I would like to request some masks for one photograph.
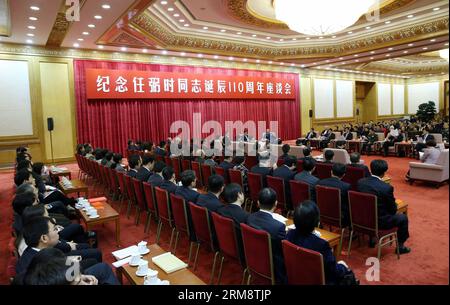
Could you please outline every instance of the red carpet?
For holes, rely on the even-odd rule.
[[[381,263],[380,282],[367,282],[365,275],[368,267],[364,264],[369,256],[376,256],[376,249],[368,249],[366,240],[359,246],[358,242],[353,243],[350,259],[346,257],[347,241],[345,241],[341,258],[352,268],[362,284],[449,284],[449,187],[447,183],[439,189],[427,184],[418,182],[411,186],[404,181],[404,175],[408,168],[408,163],[412,159],[389,157],[388,160],[390,168],[388,174],[392,179],[396,197],[403,200],[409,204],[410,239],[406,243],[412,250],[411,254],[403,255],[398,261],[394,252],[394,248],[386,247],[383,252]],[[0,284],[8,284],[6,268],[9,255],[7,247],[11,234],[11,222],[12,214],[11,199],[13,195],[13,170],[0,172]],[[125,247],[146,239],[150,244],[155,242],[156,223],[152,222],[150,235],[144,235],[144,216],[139,226],[134,225],[134,214],[127,220],[123,208],[121,220],[121,244]],[[113,224],[107,224],[94,229],[98,232],[99,240],[99,246],[103,252],[104,260],[110,263],[114,261],[110,251],[116,251]],[[208,284],[210,272],[212,266],[213,254],[203,247],[199,253],[198,268],[194,273]],[[222,284],[241,284],[242,270],[238,264],[231,262],[225,262],[222,279]],[[187,262],[188,244],[184,236],[179,243],[176,255]],[[167,250],[170,237],[169,229],[164,226],[161,238],[161,246]],[[78,170],[77,165],[67,165],[73,171],[72,175],[76,177]],[[367,165],[376,157],[362,156]]]

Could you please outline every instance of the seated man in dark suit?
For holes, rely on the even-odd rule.
[[[278,158],[284,163],[287,157],[289,157],[290,146],[289,144],[285,144],[282,146],[282,150],[283,154]]]
[[[340,190],[341,202],[341,211],[342,225],[346,226],[350,224],[349,208],[348,203],[348,192],[351,188],[351,184],[341,181],[344,176],[346,172],[346,165],[339,163],[334,163],[332,169],[332,177],[324,179],[319,181],[316,185],[324,186],[329,187],[336,188]]]
[[[310,128],[312,129],[306,134],[305,139],[301,140],[300,140],[299,144],[308,145],[311,139],[313,139],[317,138],[317,134],[314,130],[314,128]]]
[[[249,215],[247,212],[242,209],[242,204],[244,203],[245,199],[242,189],[239,185],[235,183],[231,183],[226,186],[223,193],[224,199],[227,204],[222,206],[218,211],[218,213],[229,218],[233,219],[238,226],[241,223],[246,223]]]
[[[225,169],[225,172],[228,173],[228,170],[234,168],[235,164],[232,163],[233,157],[232,155],[229,156],[225,155],[224,157],[224,161],[219,164],[218,167]]]
[[[161,141],[159,145],[155,149],[155,154],[161,156],[167,156],[167,152],[165,148],[166,147],[166,143],[165,141]]]
[[[271,176],[273,173],[274,167],[276,170],[277,166],[275,162],[272,166],[269,153],[264,152],[264,154],[260,154],[259,157],[259,163],[251,168],[250,172],[254,173],[259,174],[262,176],[263,183],[263,187],[267,187],[267,175]]]
[[[323,131],[320,138],[321,139],[320,146],[323,150],[323,148],[327,148],[331,140],[335,139],[335,134],[334,134],[332,129],[330,128],[328,128]]]
[[[358,185],[358,191],[361,192],[373,194],[377,196],[378,224],[380,229],[390,229],[394,227],[398,228],[397,232],[399,244],[399,253],[402,254],[408,253],[412,250],[404,245],[409,236],[408,225],[408,217],[404,214],[397,214],[397,205],[395,201],[393,185],[381,181],[388,169],[388,165],[386,161],[382,160],[373,160],[370,165],[372,176],[370,177],[359,180]]]
[[[131,140],[128,140],[128,144],[127,149],[130,150],[136,150],[138,149],[133,140],[129,139]]]
[[[25,274],[32,260],[39,251],[46,248],[53,248],[59,241],[58,230],[54,222],[51,218],[41,216],[30,219],[24,227],[24,237],[25,241],[28,246],[18,261],[16,267],[16,273],[20,276]],[[105,264],[101,263],[99,264],[95,264],[84,270],[84,274],[87,274],[95,276],[100,284],[106,284],[117,285],[119,284],[110,267]],[[81,268],[83,268],[83,259],[80,263]]]
[[[208,179],[208,194],[203,194],[199,196],[197,201],[197,205],[207,208],[210,212],[217,212],[223,205],[219,198],[220,194],[223,192],[224,186],[224,178],[219,175],[211,175]]]
[[[113,163],[111,164],[111,168],[119,172],[124,172],[126,171],[123,165],[122,164],[122,160],[123,158],[122,154],[118,153],[119,154],[114,154],[113,159]]]
[[[324,154],[324,163],[333,163],[334,153],[334,151],[330,150],[326,150]]]
[[[303,162],[303,171],[299,173],[294,176],[294,180],[303,182],[308,184],[309,185],[310,195],[310,199],[314,201],[316,200],[315,191],[315,187],[319,180],[320,179],[312,175],[313,170],[314,171],[315,167],[315,163],[310,159],[305,159]]]
[[[269,233],[271,238],[272,249],[274,269],[275,276],[277,284],[282,284],[286,283],[286,274],[283,257],[281,241],[286,238],[286,227],[284,223],[274,219],[273,214],[277,205],[276,194],[274,190],[270,188],[265,188],[260,191],[258,198],[259,211],[249,215],[247,222],[248,225],[256,229],[265,231]]]
[[[430,129],[429,127],[425,127],[423,131],[422,136],[420,140],[416,145],[415,148],[418,155],[418,152],[423,152],[423,148],[424,149],[427,147],[426,142],[430,140],[435,140],[434,136],[430,134],[429,135]]]
[[[154,187],[159,187],[164,180],[162,174],[163,169],[167,166],[166,165],[164,162],[160,161],[156,161],[154,167],[154,174],[150,176],[147,182],[149,183]]]
[[[245,199],[242,189],[239,184],[231,183],[226,186],[224,190],[223,195],[226,204],[218,210],[219,214],[225,217],[230,218],[234,221],[235,226],[236,238],[238,246],[239,256],[241,264],[244,264],[245,260],[245,256],[243,247],[240,227],[240,223],[247,223],[249,213],[243,210],[242,205],[244,203]]]
[[[325,274],[325,280],[326,284],[338,284],[349,271],[347,265],[342,261],[337,262],[328,242],[313,233],[315,229],[319,224],[320,216],[320,212],[316,204],[312,201],[305,201],[295,209],[294,218],[295,229],[289,230],[286,239],[297,246],[318,252],[322,255]]]
[[[347,127],[344,129],[344,133],[342,134],[343,138],[343,140],[336,141],[336,147],[342,149],[344,149],[346,144],[346,141],[349,141],[353,139],[353,135],[349,127]]]
[[[304,161],[306,159],[312,160],[315,164],[316,160],[312,157],[311,153],[311,149],[307,147],[306,146],[303,150],[303,157],[302,157],[297,160]]]
[[[145,154],[142,158],[142,165],[139,169],[136,175],[136,179],[140,180],[141,181],[146,182],[153,173],[154,159],[150,154]]]
[[[140,155],[131,155],[128,159],[128,161],[130,169],[127,173],[127,175],[133,178],[136,178],[139,168],[140,169],[142,162]]]
[[[289,181],[294,179],[297,160],[296,157],[292,156],[288,156],[286,159],[284,164],[273,171],[273,175],[271,176],[276,177],[283,178],[284,182],[285,189],[285,193],[286,207],[288,210],[292,210],[291,194]]]
[[[195,172],[191,170],[186,170],[181,173],[181,178],[182,186],[178,187],[175,193],[176,195],[181,197],[184,198],[187,203],[192,202],[192,203],[196,203],[200,194],[196,191],[193,189],[196,187],[196,183],[197,179],[196,180]]]
[[[166,166],[162,171],[162,175],[164,179],[160,185],[158,186],[162,189],[166,190],[169,194],[171,193],[175,194],[175,193],[177,189],[175,173],[173,168],[169,166]]]
[[[367,166],[363,164],[360,163],[360,154],[357,152],[352,152],[354,153],[350,154],[350,158],[351,164],[347,166],[349,166],[364,169],[364,176],[366,177],[370,177],[371,175],[371,174]]]

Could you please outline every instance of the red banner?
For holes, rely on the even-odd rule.
[[[295,99],[296,95],[294,91],[295,81],[292,74],[286,74],[287,78],[242,77],[198,74],[188,73],[175,73],[144,71],[93,69],[92,69],[86,69],[87,99],[272,99]]]

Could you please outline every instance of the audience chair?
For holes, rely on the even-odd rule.
[[[252,274],[255,274],[265,279],[269,280],[272,285],[275,285],[275,279],[271,239],[269,233],[265,231],[255,229],[243,223],[240,224],[246,263],[246,267],[243,273],[242,285],[246,280],[247,285],[251,284]]]
[[[290,285],[325,285],[325,276],[323,259],[322,255],[318,252],[300,247],[286,240],[282,240],[282,245],[284,260],[287,273],[288,283]]]
[[[378,221],[377,198],[375,195],[371,194],[349,191],[349,203],[351,224],[352,232],[351,230],[348,251],[348,257],[350,254],[353,234],[354,232],[376,237],[378,244],[378,261],[381,257],[381,248],[386,245],[390,245],[393,237],[396,244],[398,260],[400,259],[399,252],[399,247],[397,233],[398,228],[395,227],[388,230],[380,230],[378,227]],[[388,242],[384,240],[389,239]]]

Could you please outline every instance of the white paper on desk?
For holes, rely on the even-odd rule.
[[[132,257],[130,256],[128,257],[127,257],[121,260],[115,261],[117,262],[112,263],[112,265],[116,268],[123,266],[129,263],[130,262]]]
[[[135,245],[128,247],[123,249],[112,252],[112,254],[116,259],[121,260],[125,258],[134,255],[137,251],[138,253],[138,247]]]
[[[282,214],[272,213],[272,217],[276,220],[280,222],[285,224],[288,219],[281,215]]]

